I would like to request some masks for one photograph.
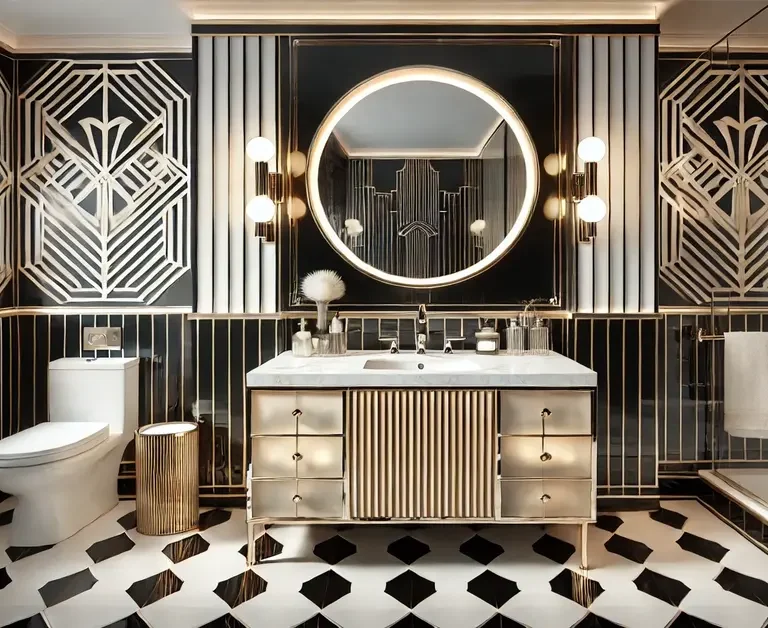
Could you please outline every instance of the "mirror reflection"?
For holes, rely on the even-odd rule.
[[[506,103],[494,107],[484,98],[458,85],[431,80],[405,80],[370,92],[346,110],[330,131],[319,158],[316,185],[320,208],[313,206],[313,212],[322,211],[335,237],[330,240],[341,243],[356,259],[380,272],[382,277],[408,286],[407,279],[434,279],[466,272],[510,244],[508,234],[514,231],[519,235],[528,219],[536,192],[529,189],[536,158],[527,132]],[[506,120],[518,121],[519,128],[513,129]]]

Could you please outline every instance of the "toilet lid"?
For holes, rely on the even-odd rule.
[[[51,462],[74,456],[90,449],[107,439],[109,435],[109,424],[89,422],[45,422],[0,440],[0,467],[29,466]]]

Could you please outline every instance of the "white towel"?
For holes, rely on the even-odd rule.
[[[725,332],[724,351],[724,429],[730,436],[749,438],[768,438],[768,332]]]

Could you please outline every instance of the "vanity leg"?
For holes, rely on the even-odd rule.
[[[589,569],[588,564],[588,535],[589,523],[582,523],[581,526],[580,536],[581,562],[580,568],[583,570]]]
[[[247,561],[247,566],[250,567],[256,563],[255,550],[255,541],[265,534],[266,529],[264,525],[265,524],[248,522],[247,525],[248,538]]]

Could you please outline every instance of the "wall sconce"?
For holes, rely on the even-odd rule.
[[[577,150],[579,158],[584,161],[584,173],[577,172],[573,174],[573,200],[576,205],[577,215],[580,220],[579,231],[579,241],[584,242],[590,241],[596,234],[596,223],[602,220],[607,212],[606,204],[597,194],[597,164],[605,155],[606,150],[604,142],[596,137],[589,137],[580,141]]]
[[[269,172],[268,162],[275,156],[275,146],[268,138],[257,137],[250,140],[246,147],[246,155],[256,163],[255,195],[247,204],[245,210],[246,214],[255,224],[255,234],[257,238],[262,238],[267,242],[275,242],[275,220],[277,204],[283,202],[283,181],[282,174]]]

